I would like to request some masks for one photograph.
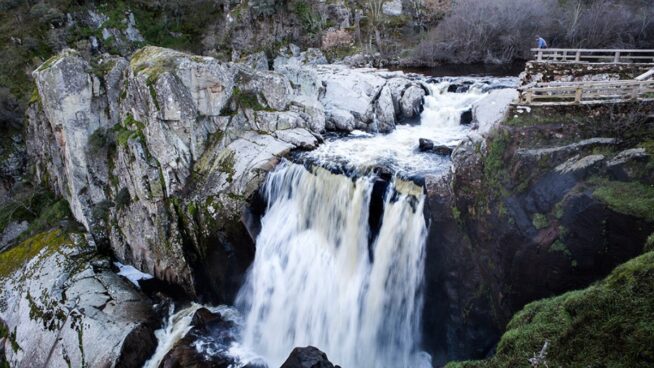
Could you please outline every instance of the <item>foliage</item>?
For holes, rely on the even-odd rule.
[[[569,292],[560,296],[531,303],[513,317],[499,343],[495,357],[485,361],[452,363],[447,367],[529,367],[528,359],[540,351],[546,341],[550,342],[547,357],[548,367],[614,367],[618,368],[649,367],[654,361],[654,288],[654,252],[649,252],[618,267],[604,280],[586,289]]]
[[[334,30],[326,32],[323,36],[322,41],[322,49],[331,49],[336,48],[349,47],[353,45],[353,39],[352,35],[348,32],[344,30]]]
[[[650,20],[654,14],[654,8],[643,2],[628,3],[617,0],[597,0],[593,1],[577,0],[560,1],[556,0],[533,1],[529,0],[460,0],[455,2],[452,11],[433,29],[415,49],[415,58],[428,62],[439,60],[468,63],[477,62],[505,62],[514,59],[527,59],[530,55],[530,49],[535,46],[535,37],[539,35],[547,39],[551,46],[580,48],[631,48],[651,46],[654,29]]]

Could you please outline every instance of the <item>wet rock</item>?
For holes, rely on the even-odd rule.
[[[465,111],[461,114],[460,123],[462,125],[468,125],[472,123],[473,121],[473,116],[472,109],[470,109]]]
[[[422,152],[427,152],[431,151],[434,147],[434,145],[433,141],[430,140],[425,138],[420,138],[419,141],[419,150]]]
[[[503,88],[490,91],[488,95],[473,104],[473,111],[474,121],[480,134],[484,135],[488,134],[491,130],[499,124],[501,120],[505,118],[508,112],[511,103],[517,99],[518,93],[515,88]]]
[[[287,360],[284,362],[280,368],[332,368],[339,367],[333,365],[328,359],[325,353],[314,347],[310,346],[302,348],[295,348],[291,353]]]
[[[452,154],[453,150],[453,149],[444,145],[441,145],[433,147],[432,152],[444,156],[449,156]]]
[[[400,111],[403,117],[408,118],[413,118],[419,116],[421,112],[422,112],[425,94],[426,94],[424,89],[418,86],[412,85],[404,91],[400,101]]]

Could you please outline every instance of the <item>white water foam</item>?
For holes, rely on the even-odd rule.
[[[448,159],[429,153],[419,153],[418,148],[420,138],[430,139],[437,145],[455,147],[470,131],[470,127],[460,124],[461,114],[471,108],[474,103],[485,97],[487,93],[482,92],[482,84],[473,85],[467,93],[448,93],[449,81],[436,84],[429,84],[430,94],[424,98],[424,110],[421,115],[419,125],[398,125],[395,130],[388,134],[380,135],[367,134],[357,131],[344,139],[334,139],[322,145],[306,155],[324,166],[340,165],[352,170],[361,170],[382,166],[403,176],[410,176],[441,171],[447,167]]]
[[[262,221],[262,230],[258,238],[255,260],[245,285],[239,294],[238,303],[246,312],[243,345],[263,356],[271,367],[280,366],[294,347],[312,345],[326,352],[331,361],[344,367],[373,368],[431,367],[428,357],[418,350],[422,300],[421,291],[424,263],[424,245],[427,229],[423,214],[424,198],[421,187],[401,182],[390,186],[385,199],[382,223],[378,238],[369,246],[368,221],[373,179],[365,177],[354,180],[319,168],[309,171],[302,165],[285,163],[269,176],[265,189],[269,207]]]

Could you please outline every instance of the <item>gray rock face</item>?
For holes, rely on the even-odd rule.
[[[73,51],[66,51],[50,60],[34,72],[41,102],[29,106],[27,139],[28,153],[35,165],[37,179],[47,181],[54,190],[69,201],[74,216],[99,241],[108,242],[120,261],[163,280],[180,286],[191,296],[198,294],[198,280],[210,280],[201,284],[219,301],[228,300],[253,255],[253,241],[240,220],[249,200],[282,157],[295,149],[313,149],[321,140],[320,134],[327,129],[347,131],[358,129],[387,132],[395,128],[397,122],[417,116],[426,90],[402,73],[328,65],[320,50],[310,49],[303,52],[291,45],[274,61],[275,71],[268,71],[264,54],[255,55],[245,64],[220,62],[210,57],[194,56],[163,48],[147,47],[135,52],[130,61],[115,57],[105,57],[92,65]],[[213,267],[203,262],[224,262],[224,267]]]
[[[68,200],[75,218],[99,239],[109,241],[119,260],[161,279],[182,286],[191,296],[197,293],[192,262],[200,262],[210,239],[238,238],[241,234],[240,213],[269,171],[283,155],[296,148],[309,149],[315,147],[325,126],[324,111],[315,94],[296,94],[288,77],[281,73],[254,69],[242,64],[221,63],[212,58],[193,56],[167,49],[147,47],[135,53],[129,62],[121,58],[108,58],[101,63],[101,71],[93,70],[90,64],[72,51],[66,51],[52,59],[34,72],[41,100],[30,107],[28,114],[28,152],[36,166],[37,179],[47,180],[56,192]],[[222,274],[201,276],[223,280],[230,278]],[[214,290],[227,289],[218,280]],[[204,216],[200,224],[192,220],[193,216]]]
[[[139,367],[154,350],[156,343],[153,331],[156,323],[151,301],[127,282],[109,270],[107,262],[98,261],[90,265],[86,262],[95,250],[80,234],[66,234],[57,230],[35,236],[17,247],[42,247],[36,256],[10,274],[2,277],[4,286],[0,294],[0,317],[11,332],[11,342],[6,340],[4,348],[8,362],[15,367],[82,367]]]

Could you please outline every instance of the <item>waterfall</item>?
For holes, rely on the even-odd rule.
[[[182,309],[174,313],[174,306],[170,307],[168,317],[161,329],[155,331],[155,335],[158,341],[157,349],[151,358],[144,364],[144,368],[157,368],[174,345],[186,335],[192,328],[191,324],[194,313],[203,306],[193,303],[190,307]]]
[[[245,284],[239,293],[237,303],[244,312],[244,328],[242,332],[242,345],[262,356],[271,367],[280,366],[294,347],[312,345],[326,352],[331,361],[346,368],[389,368],[430,367],[429,356],[419,351],[422,279],[424,267],[424,246],[427,230],[423,214],[424,196],[421,188],[398,179],[389,184],[383,199],[383,212],[377,236],[372,236],[369,224],[371,217],[379,214],[369,213],[376,178],[366,176],[355,179],[333,174],[321,168],[308,169],[301,165],[285,162],[269,175],[264,190],[268,205],[257,244],[255,259]]]

